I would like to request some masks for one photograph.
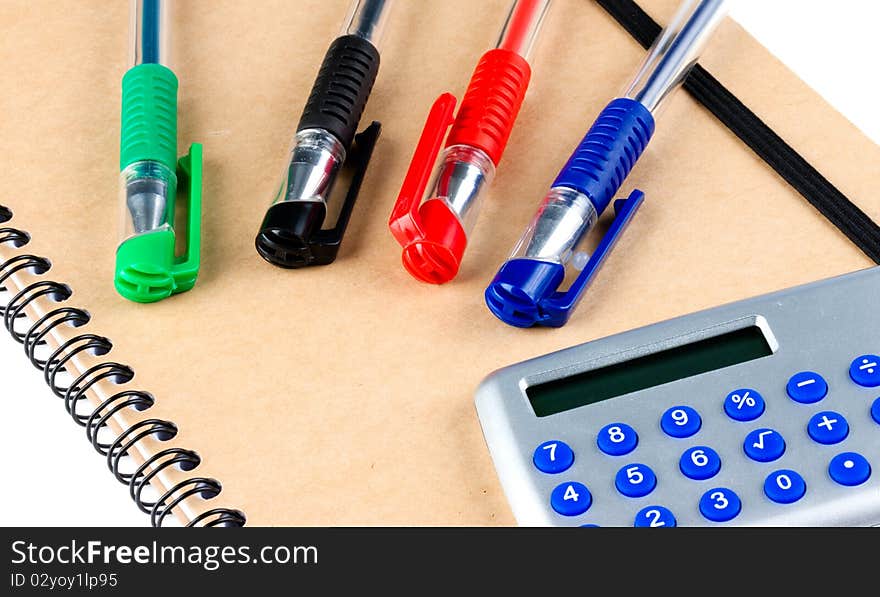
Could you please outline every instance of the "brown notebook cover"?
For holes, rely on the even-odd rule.
[[[295,271],[276,270],[258,257],[252,241],[279,178],[284,156],[321,58],[342,22],[349,0],[190,1],[177,3],[174,16],[175,71],[180,79],[180,154],[192,142],[204,143],[205,165],[202,271],[194,290],[148,306],[126,302],[113,289],[114,254],[118,240],[118,173],[120,82],[127,65],[128,5],[114,0],[72,3],[22,0],[3,2],[0,83],[2,203],[15,213],[5,226],[29,232],[32,240],[22,248],[0,243],[0,264],[25,253],[48,257],[53,265],[43,276],[20,270],[7,281],[8,293],[44,279],[67,283],[74,293],[65,303],[85,309],[93,316],[85,327],[58,326],[47,336],[48,350],[81,333],[105,335],[114,345],[107,355],[76,354],[67,363],[70,377],[111,360],[131,367],[135,378],[119,386],[103,378],[83,394],[93,406],[127,388],[150,392],[156,404],[147,410],[122,409],[101,433],[105,443],[140,420],[161,419],[176,424],[177,435],[164,443],[151,434],[130,447],[125,471],[173,445],[197,451],[202,463],[190,473],[166,467],[153,478],[152,498],[191,478],[217,479],[223,490],[210,500],[190,495],[173,512],[178,523],[188,523],[210,508],[240,509],[250,525],[510,525],[514,523],[487,452],[472,402],[479,380],[496,368],[561,348],[711,306],[867,267],[869,260],[718,121],[680,90],[659,117],[655,138],[620,192],[644,189],[647,203],[564,329],[513,329],[496,320],[483,304],[483,290],[507,256],[555,175],[602,107],[625,87],[645,53],[594,1],[554,0],[532,60],[534,76],[522,112],[485,203],[457,280],[440,287],[416,283],[404,270],[386,223],[431,103],[444,90],[461,94],[480,55],[495,43],[509,0],[397,1],[382,50],[382,67],[362,124],[379,119],[384,127],[337,263],[327,267]],[[700,62],[873,218],[880,218],[875,186],[880,149],[731,20],[718,31]],[[663,24],[675,10],[675,0],[643,0],[646,11]],[[43,295],[24,309],[30,322],[58,306]]]

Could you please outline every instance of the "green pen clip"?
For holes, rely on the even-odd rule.
[[[132,301],[143,303],[156,302],[172,295],[192,289],[197,279],[200,267],[202,184],[202,170],[203,164],[201,144],[195,143],[190,146],[189,153],[178,161],[176,173],[178,182],[187,189],[186,203],[187,207],[186,248],[183,254],[178,257],[175,253],[176,238],[174,228],[168,227],[132,236],[120,244],[116,258],[115,286],[120,295]]]

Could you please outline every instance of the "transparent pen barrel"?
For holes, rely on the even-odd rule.
[[[303,201],[322,202],[326,204],[345,158],[345,151],[338,139],[333,135],[321,129],[305,129],[297,133],[282,174],[279,190],[272,204],[284,201]]]
[[[498,41],[495,47],[512,51],[529,60],[545,16],[549,7],[551,0],[514,0]]]
[[[484,186],[490,185],[495,173],[495,167],[490,158],[481,150],[465,145],[455,145],[444,150],[427,201],[443,201],[449,210],[456,216],[466,234],[470,234],[475,225],[481,204]]]
[[[590,256],[583,246],[588,234],[598,220],[598,215],[594,206],[587,196],[573,189],[565,187],[556,187],[549,191],[528,227],[514,249],[510,259],[522,258],[556,263],[582,270]]]
[[[353,0],[343,25],[341,35],[356,35],[370,42],[374,47],[378,48],[385,31],[391,6],[394,0]]]
[[[120,198],[122,221],[120,228],[122,234],[121,241],[139,235],[161,230],[172,230],[174,221],[174,209],[177,185],[176,173],[158,161],[146,160],[133,163],[124,169],[120,175]]]
[[[130,37],[129,68],[143,64],[159,64],[171,68],[170,35],[170,23],[169,12],[171,0],[130,0]]]
[[[635,78],[623,93],[623,97],[638,101],[655,115],[672,93],[682,83],[692,67],[697,62],[713,32],[726,14],[727,6],[726,0],[684,0],[671,20],[652,45]]]

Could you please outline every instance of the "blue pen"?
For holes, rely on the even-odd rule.
[[[546,326],[559,327],[565,324],[617,241],[644,201],[644,194],[636,189],[628,198],[614,201],[615,217],[609,229],[591,255],[583,247],[584,241],[645,149],[654,132],[656,115],[675,89],[681,85],[717,25],[725,15],[725,0],[685,0],[673,18],[654,43],[636,76],[623,95],[606,106],[562,169],[512,253],[485,292],[487,307],[502,321],[517,327]],[[567,291],[558,290],[566,277],[567,267],[578,272]]]

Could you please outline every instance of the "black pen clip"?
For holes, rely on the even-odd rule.
[[[309,244],[312,261],[311,265],[326,265],[332,263],[336,258],[343,238],[348,225],[377,140],[381,131],[381,124],[375,121],[363,131],[355,136],[352,146],[342,168],[351,174],[350,182],[338,215],[336,223],[333,228],[319,230]]]

